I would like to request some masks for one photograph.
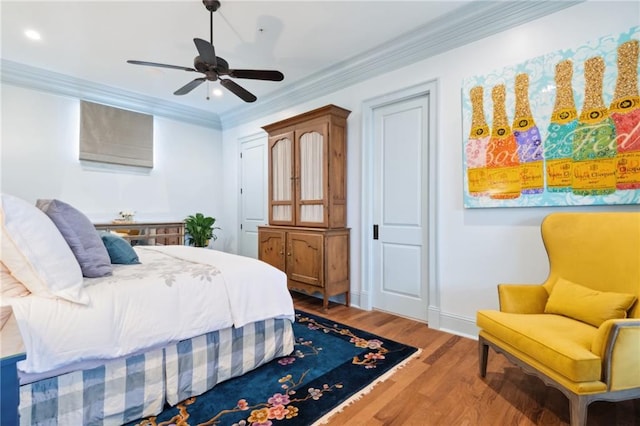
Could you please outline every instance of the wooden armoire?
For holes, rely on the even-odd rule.
[[[263,127],[269,135],[269,226],[258,227],[259,259],[264,261],[284,271],[288,275],[288,289],[313,294],[319,292],[323,294],[323,309],[328,309],[328,297],[344,293],[348,307],[350,286],[349,273],[349,230],[346,226],[346,120],[351,111],[332,105],[328,105]]]

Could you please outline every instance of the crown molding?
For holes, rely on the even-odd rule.
[[[218,130],[222,130],[222,124],[218,115],[204,110],[193,108],[128,91],[50,71],[11,61],[2,58],[1,63],[0,81],[4,84],[8,84],[108,105],[120,108],[168,118]]]
[[[219,115],[224,129],[230,128],[261,117],[270,113],[288,108],[293,105],[317,98],[357,83],[478,40],[581,3],[586,0],[566,1],[555,1],[475,1],[466,6],[451,12],[414,30],[321,71],[261,97],[261,102],[253,105],[238,107]]]
[[[3,59],[1,63],[0,82],[105,104],[169,118],[219,130],[231,128],[303,102],[309,101],[363,81],[492,35],[581,3],[586,0],[546,1],[481,1],[477,0],[416,29],[373,48],[261,97],[260,102],[235,108],[219,115],[199,109],[193,108],[128,91]]]

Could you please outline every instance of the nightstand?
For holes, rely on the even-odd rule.
[[[19,415],[18,411],[19,403],[19,382],[16,363],[26,358],[24,345],[14,316],[12,315],[0,332],[0,426],[13,426],[19,424]]]

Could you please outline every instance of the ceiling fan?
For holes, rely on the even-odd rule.
[[[219,80],[221,85],[239,97],[246,102],[255,102],[257,97],[232,80],[225,78],[220,78],[223,76],[233,78],[275,81],[282,81],[285,77],[280,71],[270,70],[230,69],[227,61],[220,57],[216,56],[213,44],[213,14],[220,6],[220,2],[216,0],[203,0],[203,4],[210,13],[210,42],[199,38],[193,39],[199,55],[194,58],[194,68],[158,63],[134,60],[126,61],[131,64],[160,67],[201,73],[205,76],[196,78],[174,92],[174,95],[184,95],[190,92],[204,82]]]

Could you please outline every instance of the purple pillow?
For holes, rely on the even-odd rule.
[[[38,200],[36,206],[44,212],[54,223],[71,249],[81,268],[83,276],[93,278],[112,274],[112,267],[109,255],[98,232],[88,218],[81,212],[70,205],[59,200]]]

